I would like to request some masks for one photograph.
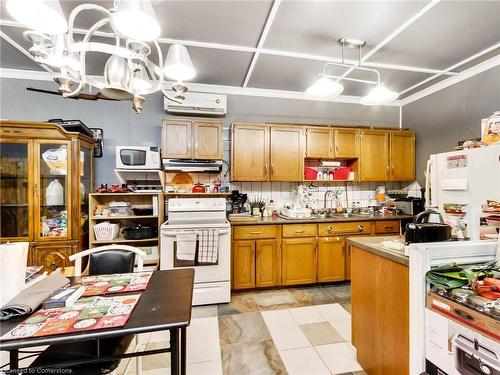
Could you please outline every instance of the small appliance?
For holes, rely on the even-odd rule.
[[[157,170],[161,169],[161,161],[159,148],[155,146],[152,147],[148,146],[116,146],[116,168],[119,169],[144,170]]]
[[[414,243],[447,241],[451,239],[451,227],[443,222],[442,216],[439,212],[432,210],[429,210],[422,212],[416,216],[413,223],[409,223],[406,225],[405,236],[406,244]]]
[[[416,215],[424,211],[424,203],[422,198],[406,197],[398,197],[395,199],[396,209],[400,210],[403,214],[412,215]]]

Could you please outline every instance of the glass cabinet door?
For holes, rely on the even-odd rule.
[[[30,213],[31,190],[29,181],[28,166],[30,162],[30,141],[21,142],[7,141],[0,144],[0,238],[5,239],[21,239],[30,240],[31,231],[30,228]]]
[[[69,237],[71,205],[69,192],[70,188],[71,158],[70,148],[71,148],[70,142],[52,142],[48,143],[38,142],[38,155],[39,161],[37,179],[35,183],[35,233],[38,239],[60,239]]]
[[[89,195],[92,191],[91,171],[92,165],[92,156],[93,150],[85,147],[81,147],[80,152],[80,162],[79,166],[80,176],[79,192],[80,206],[80,224],[81,228],[80,233],[81,249],[88,249],[88,245],[89,215]]]

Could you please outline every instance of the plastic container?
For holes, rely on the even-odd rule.
[[[46,196],[46,204],[50,206],[60,206],[64,205],[64,189],[60,182],[56,179],[53,179],[48,185],[45,192]]]
[[[101,241],[107,240],[111,240],[115,239],[118,235],[119,231],[119,224],[113,223],[111,223],[106,221],[95,225],[94,228],[94,232],[96,240]]]
[[[109,216],[130,216],[131,214],[131,212],[130,207],[126,206],[121,206],[117,207],[108,207]]]
[[[306,167],[305,169],[304,167],[304,176],[306,180],[315,180],[317,179],[318,171],[312,168],[310,168]]]
[[[139,216],[149,216],[153,215],[153,207],[151,206],[134,206],[132,209],[134,215]]]
[[[333,171],[333,180],[345,180],[349,179],[349,175],[351,171],[352,170],[348,167],[342,167],[338,168]]]

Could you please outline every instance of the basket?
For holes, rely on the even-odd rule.
[[[311,168],[308,167],[304,168],[304,174],[305,180],[316,180],[317,178],[318,171],[312,168]]]
[[[333,172],[333,179],[336,180],[348,180],[351,169],[348,167],[342,167],[335,169]]]
[[[94,232],[96,240],[100,241],[107,240],[111,240],[115,239],[118,235],[119,231],[119,224],[116,224],[108,222],[102,222],[100,223],[95,225],[94,228]]]

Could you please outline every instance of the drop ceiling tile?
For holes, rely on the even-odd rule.
[[[44,69],[34,62],[28,57],[22,53],[14,47],[8,42],[2,38],[0,38],[0,68],[17,69],[28,70],[41,71],[45,71]]]
[[[420,66],[438,69],[445,69],[450,66],[500,41],[500,28],[498,24],[498,16],[500,12],[500,1],[443,1],[438,4],[405,30],[368,60],[372,62],[380,62],[405,65]]]
[[[265,45],[266,48],[279,49],[312,54],[340,57],[341,50],[336,41],[342,37],[347,37],[361,39],[367,41],[367,45],[363,51],[367,51],[376,45],[424,6],[426,2],[420,1],[284,1],[280,6]],[[357,51],[347,50],[347,58],[357,59]]]

